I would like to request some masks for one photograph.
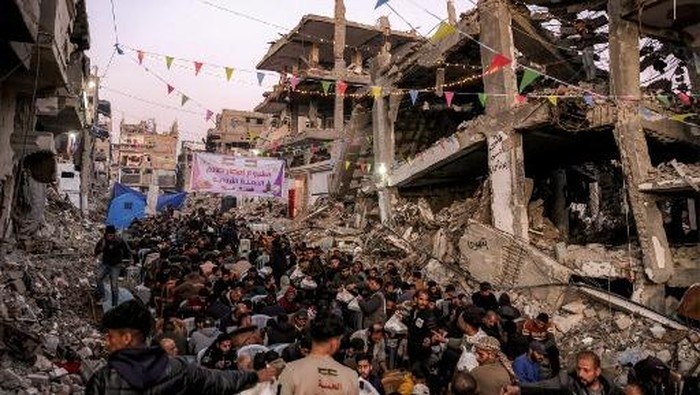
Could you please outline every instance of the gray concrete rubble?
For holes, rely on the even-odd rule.
[[[289,233],[323,249],[335,248],[355,252],[364,263],[381,267],[391,260],[407,270],[421,270],[426,278],[434,280],[442,285],[453,284],[467,294],[473,292],[481,281],[490,281],[498,292],[507,292],[526,317],[533,317],[543,311],[549,314],[555,326],[557,342],[561,345],[563,356],[572,357],[578,350],[593,349],[603,356],[604,366],[624,382],[626,367],[650,355],[658,357],[685,373],[695,370],[700,359],[700,334],[673,315],[664,315],[604,288],[587,285],[587,279],[635,276],[631,267],[639,263],[639,246],[632,246],[630,250],[609,249],[602,245],[563,245],[558,249],[539,249],[534,241],[527,243],[480,221],[488,220],[490,208],[483,196],[455,203],[435,213],[425,200],[395,202],[395,220],[390,226],[381,224],[378,207],[367,204],[356,204],[354,209],[343,209],[342,205],[330,202],[320,202],[305,215],[289,223]],[[694,249],[674,248],[674,256],[694,256]],[[678,265],[687,265],[680,259]],[[365,224],[361,229],[355,224]]]
[[[3,253],[0,268],[0,359],[2,366],[0,373],[0,392],[4,394],[76,394],[84,392],[85,379],[80,376],[80,365],[87,362],[100,364],[103,353],[102,338],[95,325],[98,315],[91,302],[91,295],[95,264],[92,251],[100,233],[97,227],[88,219],[83,219],[78,210],[49,190],[45,218],[40,231],[30,240],[24,240],[22,248],[13,248],[11,253]]]

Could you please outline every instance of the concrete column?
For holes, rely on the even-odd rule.
[[[638,109],[640,97],[639,29],[636,23],[621,19],[622,1],[610,0],[608,4],[608,13],[610,20],[610,61],[611,95],[635,98],[627,100],[618,100],[618,117],[614,134],[620,153],[621,163],[630,205],[632,210],[643,255],[644,271],[649,279],[656,284],[663,284],[673,275],[673,262],[663,224],[662,213],[653,197],[640,192],[637,185],[646,180],[652,167]],[[648,297],[642,296],[642,300],[653,308],[663,310],[663,292],[659,292],[658,288],[650,285],[645,293]]]
[[[491,178],[493,225],[499,229],[526,240],[528,236],[527,200],[524,192],[525,178],[522,136],[511,129],[499,131],[485,131],[487,135],[489,173]],[[478,5],[481,32],[480,39],[485,45],[511,60],[515,58],[510,12],[503,0],[481,0]],[[498,117],[500,113],[514,106],[517,89],[515,70],[509,66],[483,77],[485,93],[489,95],[486,107],[486,114],[492,117]],[[481,55],[483,70],[487,69],[496,53],[482,46]]]
[[[87,214],[89,210],[89,195],[93,188],[92,184],[94,171],[93,158],[94,139],[89,129],[82,130],[83,148],[81,153],[82,159],[81,158],[80,187],[80,209],[83,214]]]
[[[386,187],[386,177],[394,162],[395,154],[395,137],[394,126],[401,100],[401,96],[388,94],[380,98],[375,99],[372,113],[373,135],[374,166],[378,188],[378,192],[380,216],[382,223],[386,223],[390,222],[393,216],[392,201],[392,194],[396,192]]]
[[[4,239],[10,227],[11,219],[11,209],[13,202],[15,178],[14,159],[14,153],[10,143],[12,134],[14,130],[14,123],[16,103],[16,97],[14,91],[5,86],[0,85],[0,186],[0,223],[0,239]]]
[[[335,17],[334,21],[335,25],[334,38],[334,76],[337,81],[342,80],[345,73],[346,62],[344,57],[346,38],[346,30],[345,7],[344,0],[335,0]],[[334,117],[334,125],[335,133],[339,136],[343,136],[344,132],[344,96],[335,94]]]
[[[554,197],[553,195],[554,201],[552,213],[552,219],[555,225],[565,240],[568,239],[569,233],[569,214],[565,191],[567,186],[567,178],[565,169],[556,169],[553,173],[552,177],[553,181]]]

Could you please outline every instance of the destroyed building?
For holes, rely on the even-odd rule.
[[[273,44],[257,66],[259,70],[273,71],[280,74],[280,80],[271,92],[265,93],[265,99],[256,107],[256,111],[271,114],[272,122],[268,133],[261,135],[256,146],[284,159],[286,164],[288,178],[293,180],[289,188],[292,216],[309,209],[319,197],[328,196],[332,175],[339,162],[338,157],[348,143],[342,131],[350,124],[363,123],[366,128],[369,124],[369,112],[360,105],[361,100],[345,100],[345,97],[362,96],[368,90],[371,83],[370,71],[366,66],[386,45],[398,47],[418,39],[417,34],[392,31],[387,18],[382,18],[375,27],[345,20],[345,7],[340,1],[336,7],[336,18],[313,15],[305,15],[297,26]]]
[[[270,115],[256,112],[225,109],[216,116],[216,127],[208,130],[206,138],[206,148],[208,152],[231,155],[242,150],[247,150],[253,148],[253,143],[265,130],[270,128]]]
[[[117,166],[119,171],[117,181],[125,185],[143,191],[148,190],[151,185],[157,186],[161,190],[175,191],[177,181],[176,169],[177,165],[177,150],[179,135],[177,120],[173,123],[168,131],[160,134],[156,129],[156,124],[153,119],[140,122],[136,124],[127,124],[121,119],[119,144],[113,144],[112,148],[115,153]]]
[[[32,2],[7,0],[0,2],[0,13],[3,21],[0,30],[0,129],[2,157],[1,175],[2,201],[0,212],[0,233],[5,241],[16,235],[22,238],[30,238],[42,228],[47,190],[56,180],[56,149],[72,135],[76,144],[71,169],[81,174],[77,202],[82,210],[87,210],[87,196],[90,190],[93,158],[92,152],[93,139],[92,126],[95,119],[98,98],[98,86],[90,74],[90,61],[84,52],[90,48],[89,30],[85,2],[81,0],[51,0]]]

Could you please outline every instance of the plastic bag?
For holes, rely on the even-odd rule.
[[[384,326],[385,330],[396,335],[407,334],[408,330],[407,326],[401,321],[401,315],[397,313],[394,313]]]
[[[290,281],[295,282],[295,281],[303,279],[306,275],[304,273],[299,267],[300,266],[296,266],[289,278],[290,278]]]
[[[301,288],[305,290],[315,290],[318,286],[316,282],[310,277],[306,276],[301,282]]]
[[[469,372],[475,368],[479,365],[475,355],[473,352],[469,351],[462,345],[462,353],[457,363],[456,367],[457,371],[465,371]]]
[[[347,307],[348,307],[349,310],[357,312],[361,312],[361,309],[359,304],[359,300],[355,297],[349,302]]]
[[[336,298],[337,301],[341,302],[346,304],[350,302],[354,297],[350,292],[343,288],[342,290],[337,293]]]

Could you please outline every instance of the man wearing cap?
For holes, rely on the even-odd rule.
[[[546,354],[546,350],[543,344],[536,341],[530,343],[528,352],[517,357],[513,362],[512,367],[520,383],[529,383],[536,382],[541,380],[540,373],[540,365]]]
[[[112,306],[118,305],[118,286],[117,282],[121,269],[121,264],[123,260],[131,259],[132,255],[128,245],[125,241],[116,234],[116,228],[109,224],[105,229],[104,235],[98,242],[95,247],[94,252],[95,257],[101,256],[100,273],[97,278],[97,293],[103,299],[105,295],[104,281],[109,277]]]
[[[344,331],[342,320],[336,316],[329,316],[315,319],[311,328],[312,345],[310,353],[307,357],[290,363],[285,367],[280,376],[278,395],[311,395],[318,394],[343,395],[355,395],[359,393],[359,385],[358,374],[354,371],[334,360],[333,355],[339,350],[341,343],[341,337]]]
[[[185,359],[169,357],[161,347],[147,347],[147,340],[153,329],[153,319],[147,308],[136,300],[131,300],[107,312],[103,318],[102,326],[106,331],[106,346],[110,353],[107,365],[93,374],[86,387],[86,395],[102,394],[109,395],[117,395],[133,393],[163,394],[220,393],[236,393],[259,382],[272,380],[276,374],[275,368],[268,368],[255,372],[221,371],[210,370],[188,363]]]

